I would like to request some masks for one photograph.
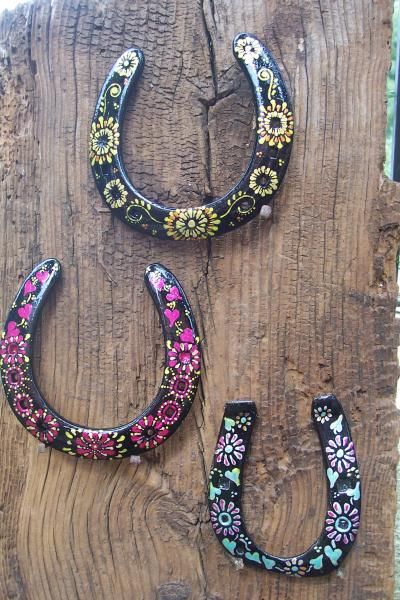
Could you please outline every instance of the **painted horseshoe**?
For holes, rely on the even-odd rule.
[[[71,455],[91,459],[110,459],[138,455],[163,443],[175,432],[190,410],[199,382],[201,361],[198,332],[192,310],[181,286],[172,273],[159,264],[151,264],[145,271],[145,281],[158,312],[164,333],[166,364],[160,389],[151,404],[136,418],[127,424],[107,429],[92,429],[68,421],[49,406],[39,391],[32,370],[32,352],[34,331],[41,308],[52,287],[60,276],[61,266],[56,259],[50,258],[36,266],[25,280],[16,296],[6,321],[0,347],[0,372],[7,399],[15,415],[27,430],[42,443]]]
[[[342,407],[334,395],[316,397],[312,404],[312,415],[320,440],[325,466],[328,488],[328,506],[322,534],[303,554],[285,558],[272,555],[261,550],[250,537],[245,526],[241,507],[242,485],[242,471],[257,413],[255,403],[247,401],[233,402],[226,405],[210,474],[209,491],[209,506],[212,527],[219,541],[232,556],[243,559],[246,564],[263,568],[269,571],[298,576],[317,576],[324,575],[339,567],[345,557],[351,550],[359,528],[361,501],[361,487],[359,471],[349,426]]]
[[[170,208],[150,200],[140,194],[128,177],[123,165],[120,138],[128,97],[143,69],[145,56],[139,48],[133,47],[123,53],[112,68],[101,90],[92,121],[89,148],[89,154],[96,185],[102,197],[113,213],[130,226],[142,232],[159,238],[177,240],[203,239],[226,233],[248,222],[258,214],[264,204],[269,204],[280,186],[288,165],[292,145],[294,128],[292,106],[279,68],[269,52],[255,36],[242,32],[233,39],[233,53],[244,71],[251,85],[257,115],[257,133],[255,146],[249,166],[241,179],[226,195],[206,204],[192,208]]]

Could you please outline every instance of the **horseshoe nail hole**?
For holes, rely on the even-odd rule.
[[[246,549],[243,543],[242,542],[238,542],[235,551],[236,549],[236,554],[239,556],[244,556]]]
[[[219,478],[218,482],[218,486],[220,489],[227,490],[230,488],[230,480],[226,477],[223,475],[222,474]]]
[[[278,117],[274,117],[270,119],[270,127],[274,129],[278,129],[281,128],[281,119]]]

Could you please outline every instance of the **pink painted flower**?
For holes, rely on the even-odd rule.
[[[139,420],[139,422],[132,426],[130,435],[132,442],[140,448],[152,449],[162,443],[169,434],[169,430],[165,428],[164,423],[156,417],[149,415]]]
[[[230,535],[233,536],[239,532],[241,523],[240,511],[233,502],[226,503],[226,502],[223,498],[213,503],[210,512],[212,527],[218,535],[222,531],[224,536]]]
[[[80,456],[90,459],[106,459],[116,455],[117,453],[115,447],[115,441],[111,439],[109,433],[91,430],[89,431],[84,431],[81,436],[75,439],[76,452]]]
[[[26,417],[30,415],[33,409],[33,401],[31,397],[27,394],[23,393],[17,393],[13,400],[13,406],[15,411],[21,416]]]
[[[333,502],[333,510],[328,510],[328,518],[326,520],[326,530],[328,533],[328,538],[332,539],[336,542],[340,542],[343,538],[343,543],[346,544],[353,542],[358,532],[359,522],[359,513],[357,509],[352,507],[348,502],[342,507],[339,502]]]
[[[179,371],[177,372],[188,374],[199,369],[200,365],[200,353],[197,345],[183,342],[174,342],[173,347],[168,352],[168,365]]]
[[[0,348],[0,355],[2,358],[5,365],[15,365],[20,364],[24,362],[24,358],[26,354],[27,344],[24,340],[23,336],[19,334],[18,328],[15,335],[7,336],[1,341]]]
[[[156,290],[161,291],[164,289],[165,284],[165,280],[161,277],[159,272],[152,272],[149,277],[149,279],[153,286]]]
[[[349,468],[351,464],[355,462],[355,454],[353,446],[353,442],[350,442],[348,436],[341,438],[340,435],[336,435],[335,441],[329,440],[326,450],[331,467],[336,469],[340,473]]]
[[[157,416],[165,425],[170,425],[176,422],[179,418],[182,412],[182,406],[175,400],[168,400],[163,403],[158,411]]]
[[[12,366],[7,369],[5,376],[6,382],[9,388],[16,390],[22,385],[25,380],[26,375],[24,370],[18,366]]]
[[[171,302],[174,301],[178,300],[182,300],[179,290],[176,286],[172,286],[170,290],[166,295],[166,299]]]
[[[185,400],[194,390],[194,386],[193,381],[190,375],[178,373],[172,377],[169,383],[169,387],[171,394],[175,396],[176,399],[181,400]]]
[[[217,447],[215,453],[217,462],[219,463],[223,460],[225,466],[236,465],[236,460],[241,460],[243,457],[243,452],[245,451],[245,447],[242,439],[240,439],[236,433],[233,434],[229,432],[225,436],[221,436],[218,442]]]
[[[35,437],[44,443],[50,444],[54,441],[58,434],[60,426],[56,419],[44,409],[38,409],[27,418],[25,422],[26,429]]]

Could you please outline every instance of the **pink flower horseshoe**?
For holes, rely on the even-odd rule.
[[[200,376],[201,357],[197,327],[190,305],[181,286],[173,274],[160,264],[152,264],[145,271],[145,281],[160,317],[165,341],[165,367],[162,382],[156,397],[138,417],[124,425],[107,429],[93,429],[72,423],[54,411],[41,394],[35,381],[32,369],[32,351],[35,328],[42,305],[61,273],[60,263],[52,258],[37,265],[25,280],[17,294],[7,318],[0,344],[0,372],[6,396],[12,410],[25,429],[41,442],[58,450],[74,456],[95,460],[121,458],[142,453],[163,444],[177,429],[189,412],[197,390]]]

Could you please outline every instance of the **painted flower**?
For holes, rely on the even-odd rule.
[[[44,409],[39,409],[34,412],[26,419],[25,424],[26,429],[35,437],[44,443],[51,444],[57,436],[59,432],[60,425],[56,419]]]
[[[233,434],[229,432],[224,436],[221,436],[218,442],[217,447],[215,452],[217,463],[224,462],[225,466],[236,465],[236,460],[241,460],[243,457],[243,452],[245,451],[245,447],[242,439],[240,439],[236,433]]]
[[[22,385],[25,380],[26,374],[22,368],[18,366],[12,366],[7,369],[5,376],[6,382],[9,388],[16,390]]]
[[[200,367],[200,353],[196,344],[187,343],[185,342],[174,342],[173,347],[168,352],[168,365],[181,373],[190,374],[193,370],[197,371]]]
[[[117,178],[107,183],[104,189],[104,196],[106,201],[110,206],[112,208],[118,208],[122,207],[125,203],[127,199],[128,193],[125,187],[119,178]]]
[[[251,424],[252,420],[251,415],[250,413],[241,413],[235,418],[235,422],[238,428],[244,430],[242,431],[247,431],[247,430]]]
[[[141,418],[139,422],[132,426],[130,435],[132,442],[140,448],[152,449],[162,443],[169,434],[169,430],[165,428],[164,423],[156,417],[151,415]]]
[[[20,364],[24,362],[24,358],[26,354],[27,348],[27,344],[24,340],[24,337],[18,333],[10,336],[8,336],[1,340],[0,347],[0,355],[5,365],[15,365]]]
[[[273,170],[263,165],[253,171],[250,177],[249,183],[249,187],[257,194],[263,197],[272,194],[278,187],[278,179],[276,171]]]
[[[162,404],[158,411],[157,416],[165,425],[171,425],[175,423],[179,418],[182,412],[182,406],[175,400],[168,400]]]
[[[119,126],[112,116],[107,118],[101,115],[92,125],[90,137],[90,156],[91,164],[94,165],[97,163],[101,165],[106,162],[111,163],[114,157],[117,153],[117,148],[119,144]]]
[[[232,502],[227,503],[223,498],[218,501],[212,503],[212,507],[210,513],[212,526],[217,535],[222,532],[224,536],[230,535],[232,536],[238,533],[241,524],[240,509]]]
[[[80,456],[90,459],[106,459],[115,456],[117,453],[115,447],[115,441],[111,438],[109,433],[94,431],[83,431],[81,435],[75,439],[76,453]]]
[[[285,144],[290,142],[294,131],[293,113],[288,109],[286,101],[281,104],[277,103],[275,99],[272,99],[270,104],[266,107],[261,107],[261,116],[258,117],[258,122],[259,128],[256,132],[260,135],[259,140],[260,145],[266,143],[270,146],[276,146],[279,150]]]
[[[13,400],[13,406],[16,413],[23,417],[27,417],[32,412],[33,408],[33,401],[31,397],[27,394],[23,393],[17,393]]]
[[[286,573],[291,575],[304,576],[307,570],[307,566],[305,565],[303,560],[295,557],[291,559],[286,560],[283,568]]]
[[[167,235],[171,237],[175,240],[202,239],[212,236],[217,232],[220,221],[217,214],[212,208],[205,206],[201,207],[184,209],[175,209],[169,213],[165,220],[164,228],[167,230]]]
[[[343,543],[346,544],[353,542],[358,532],[359,522],[359,513],[357,509],[352,507],[349,503],[345,503],[342,508],[339,502],[334,502],[333,505],[332,510],[328,510],[328,517],[326,520],[326,530],[328,533],[328,537],[336,542],[341,542],[343,539]]]
[[[116,64],[115,71],[122,77],[130,77],[134,72],[137,68],[139,61],[137,53],[133,51],[129,50],[124,53],[119,59]]]
[[[335,468],[340,473],[349,468],[355,461],[355,454],[353,444],[347,436],[341,438],[340,435],[336,435],[335,441],[329,440],[326,450],[331,467]]]
[[[262,50],[260,43],[256,40],[249,37],[245,37],[238,40],[236,44],[234,49],[237,54],[239,59],[243,59],[246,64],[250,64],[253,60],[258,59],[261,54]]]
[[[332,417],[332,413],[330,408],[326,405],[322,407],[320,406],[315,409],[314,410],[314,418],[319,422],[323,423],[329,421]]]
[[[186,399],[186,397],[193,393],[194,389],[194,384],[192,379],[190,375],[178,373],[171,378],[169,384],[169,389],[172,395],[177,399],[182,401]]]

